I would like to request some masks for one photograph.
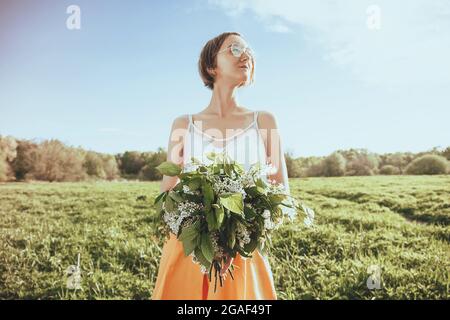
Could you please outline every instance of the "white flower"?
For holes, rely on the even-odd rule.
[[[189,172],[197,170],[197,168],[200,166],[191,162],[189,162],[185,164],[183,168],[183,172]]]
[[[265,209],[262,215],[263,217],[263,218],[267,219],[270,218],[270,210],[266,209]]]
[[[218,194],[229,193],[241,193],[244,199],[246,196],[246,191],[245,193],[244,187],[240,181],[241,180],[232,180],[232,179],[228,177],[224,177],[212,176],[213,182],[213,187],[214,191]]]
[[[188,185],[183,185],[183,192],[186,194],[198,194],[198,192],[196,191],[192,191],[189,187]]]
[[[244,247],[246,244],[250,243],[251,239],[250,237],[250,233],[246,227],[242,224],[238,224],[236,231],[236,239],[238,240],[239,244],[240,247]]]
[[[202,209],[203,205],[188,201],[182,201],[178,206],[176,210],[172,212],[165,211],[164,216],[163,214],[163,219],[170,229],[174,234],[178,234],[180,227],[181,223],[187,218],[192,216],[194,212]],[[192,223],[192,219],[187,219],[185,224]],[[164,207],[165,210],[165,206]]]
[[[264,228],[268,230],[274,229],[275,228],[275,224],[272,222],[270,218],[268,218],[264,220]]]

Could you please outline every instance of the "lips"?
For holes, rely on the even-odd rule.
[[[247,65],[242,65],[244,66],[240,66],[239,68],[248,70],[249,68],[249,66]]]

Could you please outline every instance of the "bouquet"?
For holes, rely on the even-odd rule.
[[[190,165],[183,168],[171,162],[164,162],[156,168],[164,175],[179,177],[179,182],[175,187],[158,195],[154,202],[164,235],[168,236],[172,233],[182,242],[185,256],[191,255],[194,262],[200,264],[202,273],[207,274],[210,283],[214,272],[215,281],[214,292],[216,291],[218,278],[221,286],[225,275],[220,272],[225,266],[233,280],[234,265],[227,265],[231,256],[235,258],[238,253],[243,257],[250,257],[256,249],[265,254],[272,245],[271,234],[283,221],[287,216],[291,221],[297,216],[297,208],[305,214],[304,224],[311,225],[314,218],[314,211],[306,206],[299,203],[287,193],[283,185],[264,181],[263,176],[269,174],[273,167],[256,163],[245,171],[242,165],[232,160],[224,153],[209,152],[206,157],[212,162],[207,165],[192,157]]]

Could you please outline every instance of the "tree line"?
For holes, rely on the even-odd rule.
[[[285,154],[287,168],[289,177],[316,177],[359,176],[382,175],[419,175],[450,174],[450,146],[443,150],[435,148],[428,151],[416,153],[406,152],[398,152],[394,153],[378,154],[370,152],[366,149],[358,149],[338,150],[327,156],[319,157],[305,157],[293,158],[291,154]]]
[[[158,165],[167,159],[167,153],[162,147],[154,152],[129,151],[112,155],[97,152],[77,147],[68,146],[57,139],[45,140],[39,143],[32,140],[18,139],[11,136],[0,136],[0,181],[24,181],[37,180],[54,182],[61,181],[118,180],[132,180],[153,181],[162,179],[161,174],[155,169]],[[285,154],[286,163],[289,177],[340,176],[360,176],[384,174],[389,175],[414,174],[450,174],[450,146],[442,151],[435,148],[429,151],[418,153],[399,153],[376,154],[363,149],[338,150],[325,157],[305,157],[293,158],[289,152]]]

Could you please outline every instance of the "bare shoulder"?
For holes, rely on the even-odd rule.
[[[169,142],[167,152],[167,160],[177,164],[182,164],[183,160],[184,138],[189,124],[189,120],[187,115],[183,115],[176,117],[173,121],[171,131],[169,135]]]
[[[172,127],[172,131],[178,129],[187,129],[189,122],[188,115],[184,114],[186,115],[181,115],[177,117],[173,120]]]
[[[267,111],[259,111],[258,114],[258,124],[260,128],[268,129],[272,129],[277,128],[277,122],[275,116],[271,113]]]

